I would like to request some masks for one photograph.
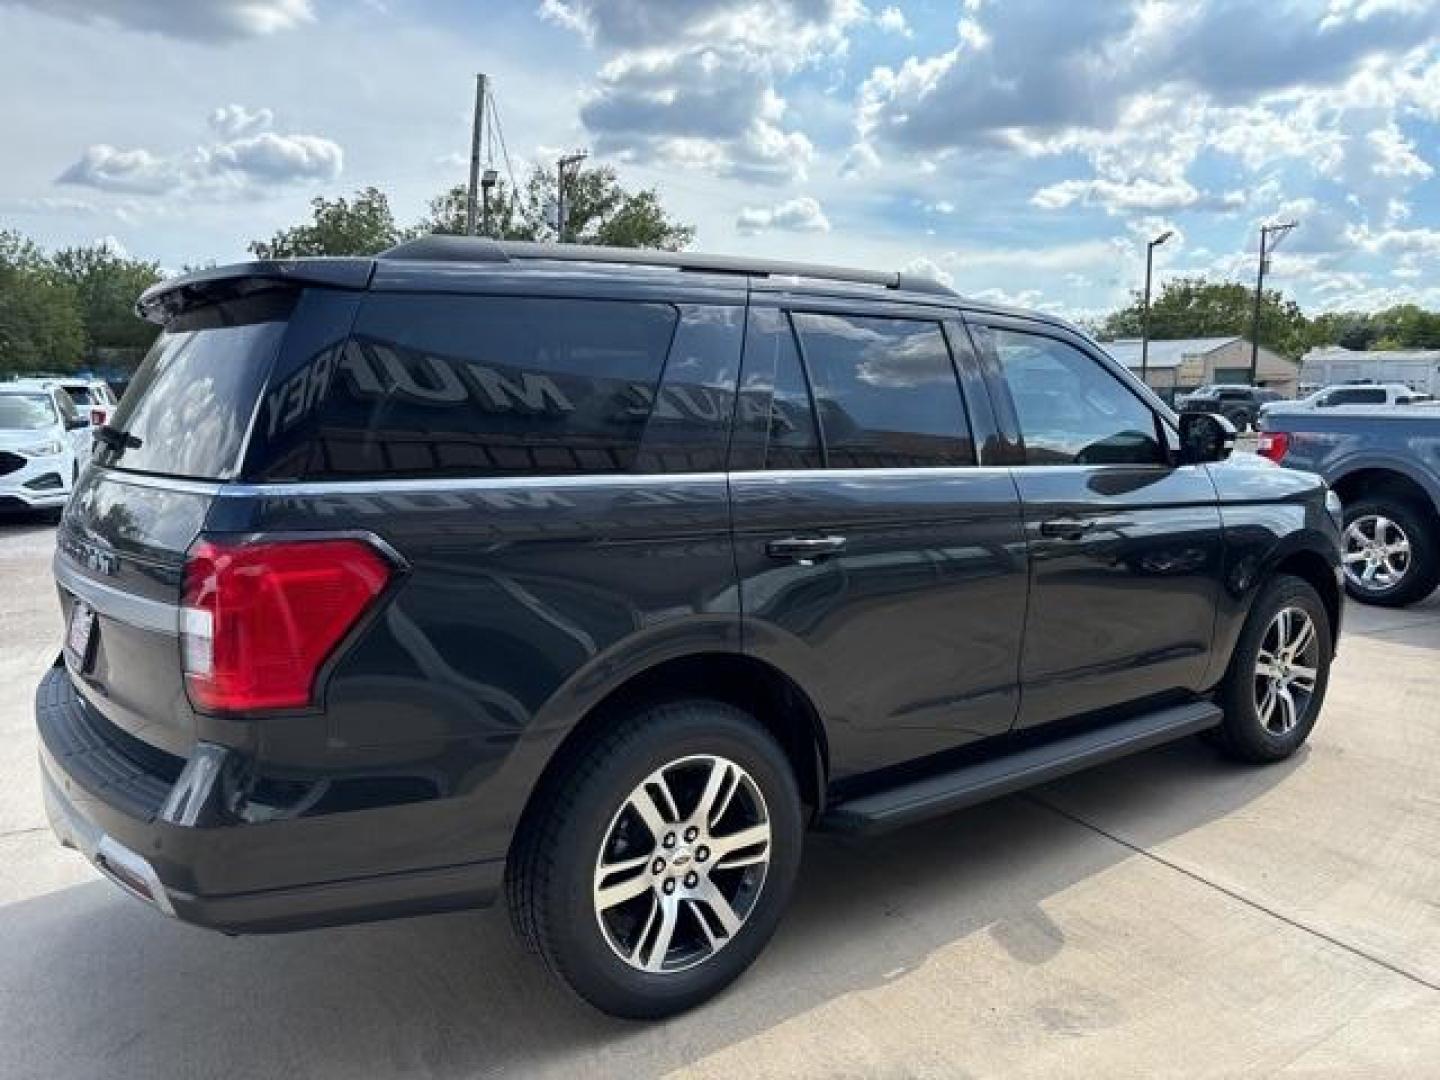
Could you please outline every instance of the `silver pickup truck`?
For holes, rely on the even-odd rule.
[[[1318,473],[1328,481],[1344,505],[1343,561],[1347,591],[1358,601],[1387,606],[1404,606],[1427,597],[1440,581],[1440,407],[1418,405],[1334,410],[1267,410],[1260,418],[1259,453],[1284,466]]]

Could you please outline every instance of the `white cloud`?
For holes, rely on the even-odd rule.
[[[78,160],[59,175],[58,182],[110,191],[144,194],[157,194],[175,189],[183,183],[184,170],[176,161],[156,155],[145,149],[124,150],[105,144],[96,144],[87,148]]]
[[[314,21],[312,0],[3,0],[70,20],[211,43],[219,43],[268,35],[295,28]]]
[[[337,143],[320,135],[260,133],[202,145],[180,153],[165,155],[144,148],[120,149],[105,143],[92,145],[56,179],[59,183],[138,195],[260,190],[297,181],[335,179],[343,169],[343,151]],[[273,116],[267,108],[250,112],[236,105],[212,112],[210,125],[218,131],[250,131],[273,124]]]
[[[885,32],[899,35],[906,38],[913,36],[903,11],[893,5],[884,9],[875,16],[875,23],[878,28]]]
[[[240,104],[232,104],[216,108],[210,115],[209,120],[210,127],[222,137],[228,139],[234,139],[272,129],[274,122],[274,115],[271,109],[263,108],[251,110]]]
[[[544,0],[542,16],[578,32],[607,59],[581,106],[581,120],[595,141],[596,152],[622,160],[691,168],[765,184],[804,178],[815,151],[810,138],[789,122],[788,105],[777,89],[778,81],[805,65],[844,49],[848,29],[866,17],[860,0],[696,0],[690,4],[650,3],[643,0]]]
[[[831,226],[818,201],[812,197],[802,196],[767,207],[744,207],[736,219],[737,232],[750,235],[770,230],[783,230],[797,232],[828,232]]]

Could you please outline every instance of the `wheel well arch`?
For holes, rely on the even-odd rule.
[[[1309,549],[1301,549],[1287,554],[1275,565],[1274,572],[1299,577],[1315,588],[1325,606],[1333,638],[1336,629],[1340,624],[1342,598],[1341,591],[1332,566],[1322,554]]]
[[[1377,466],[1358,468],[1336,479],[1331,486],[1343,504],[1347,505],[1362,498],[1391,498],[1414,506],[1435,519],[1438,515],[1435,499],[1419,481],[1399,470]]]
[[[618,717],[655,703],[686,698],[707,698],[731,704],[749,713],[775,737],[793,768],[803,801],[817,813],[824,809],[829,763],[829,748],[820,714],[808,695],[794,680],[764,661],[741,654],[719,652],[694,654],[668,659],[629,677],[586,711],[561,741],[529,793],[515,836],[520,836],[534,815],[593,739]]]

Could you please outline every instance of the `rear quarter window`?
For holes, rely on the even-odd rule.
[[[270,480],[592,474],[634,471],[680,314],[673,304],[626,301],[381,293],[365,297],[348,341],[315,357],[301,371],[267,393],[256,436],[267,441],[258,474]],[[696,375],[665,415],[684,407],[728,424],[729,393],[714,401],[701,395],[710,379]],[[682,437],[657,429],[650,435],[657,457],[688,467],[692,456]],[[697,343],[682,350],[688,355],[705,351]]]
[[[124,436],[96,443],[100,463],[128,470],[191,478],[225,480],[236,475],[249,426],[284,332],[294,300],[291,294],[265,294],[208,305],[173,318],[151,348],[108,426]]]

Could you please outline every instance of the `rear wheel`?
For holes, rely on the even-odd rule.
[[[687,1009],[715,995],[749,966],[773,933],[789,897],[798,865],[802,831],[799,792],[785,755],[768,732],[744,712],[720,702],[692,701],[651,707],[619,722],[577,757],[571,771],[549,787],[549,804],[523,831],[512,854],[507,880],[512,916],[521,934],[571,990],[601,1010],[627,1018],[657,1018]]]
[[[1433,520],[1407,502],[1376,499],[1363,499],[1346,506],[1342,548],[1342,560],[1347,592],[1361,602],[1383,606],[1403,606],[1422,599],[1434,590],[1440,578],[1440,541]]]
[[[1327,689],[1332,653],[1332,640],[1328,614],[1319,594],[1307,581],[1286,575],[1273,579],[1258,595],[1239,639],[1218,698],[1226,717],[1217,734],[1221,747],[1237,759],[1261,764],[1281,760],[1294,753],[1306,740],[1318,716]]]

